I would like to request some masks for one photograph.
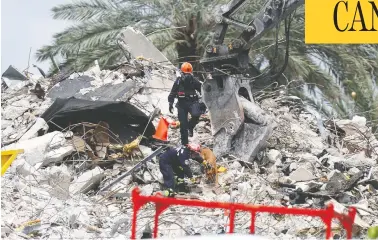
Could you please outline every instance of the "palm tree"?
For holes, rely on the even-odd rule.
[[[93,64],[96,59],[102,68],[117,63],[124,58],[124,53],[118,44],[116,37],[126,26],[133,26],[143,31],[161,51],[172,59],[178,59],[182,62],[195,60],[202,56],[203,50],[210,38],[212,28],[214,24],[213,11],[227,1],[223,0],[210,1],[212,0],[184,1],[165,0],[161,1],[153,0],[144,1],[140,0],[89,0],[75,3],[65,4],[53,8],[53,19],[74,20],[74,25],[62,32],[54,35],[54,43],[43,47],[37,51],[37,60],[42,61],[48,60],[52,56],[62,55],[66,59],[62,64],[80,72]]]
[[[131,26],[138,28],[175,64],[185,61],[192,61],[195,69],[200,70],[198,60],[203,54],[205,46],[211,41],[213,31],[215,15],[228,0],[189,0],[185,1],[175,0],[81,0],[83,1],[57,6],[52,9],[54,19],[74,20],[74,25],[62,32],[54,35],[54,42],[50,45],[42,47],[37,53],[38,60],[43,61],[59,55],[65,57],[61,65],[76,71],[84,71],[97,59],[102,69],[125,60],[125,53],[118,44],[116,38],[124,27]],[[376,86],[378,70],[378,47],[374,45],[305,45],[304,40],[304,7],[295,12],[290,23],[290,39],[286,42],[284,22],[277,28],[267,33],[260,41],[255,44],[250,52],[252,62],[270,62],[268,68],[275,73],[286,67],[284,72],[273,79],[281,84],[288,84],[292,92],[312,102],[316,105],[326,104],[332,107],[333,111],[322,111],[330,116],[337,114],[343,117],[347,117],[356,112],[361,112],[370,121],[376,121],[378,117],[378,111],[372,110],[378,106],[378,100]],[[250,0],[241,13],[237,15],[237,19],[248,23],[267,0]],[[238,35],[238,31],[231,28],[225,39],[227,41]],[[357,97],[354,102],[349,96],[352,91],[357,92]],[[286,61],[286,52],[288,46],[291,51]],[[272,81],[272,75],[267,74],[263,77]],[[313,95],[303,94],[306,89]],[[287,62],[287,66],[281,66],[283,62]],[[321,97],[313,97],[321,93]],[[318,63],[324,64],[322,68]]]
[[[287,66],[282,76],[274,81],[278,80],[280,84],[285,84],[285,82],[292,82],[289,86],[291,92],[305,100],[309,103],[313,103],[318,109],[321,104],[329,105],[333,111],[327,111],[326,107],[321,108],[323,114],[330,117],[337,117],[348,118],[355,114],[364,115],[376,131],[378,118],[378,46],[373,44],[369,45],[308,45],[304,44],[304,7],[300,7],[293,15],[292,21],[290,25],[290,38],[288,42],[290,51],[290,55],[288,57]],[[282,24],[278,30],[278,39],[282,39],[283,43],[276,49],[274,43],[277,32],[274,30],[268,33],[258,42],[254,46],[250,53],[251,58],[265,59],[269,61],[269,67],[278,68],[282,67],[277,63],[285,63],[285,57],[286,49],[284,28]],[[250,8],[253,12],[258,9],[266,0],[251,1]],[[352,99],[350,94],[354,92],[358,93],[356,99]],[[303,90],[308,90],[312,95],[305,95]]]

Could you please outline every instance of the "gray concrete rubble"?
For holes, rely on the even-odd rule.
[[[93,144],[91,138],[73,128],[50,132],[47,123],[40,117],[62,90],[59,85],[82,84],[65,95],[94,100],[105,99],[103,92],[119,88],[108,99],[128,101],[150,116],[156,127],[161,113],[170,121],[177,121],[176,113],[170,114],[168,110],[167,97],[175,76],[174,70],[144,59],[133,62],[146,72],[143,77],[122,67],[117,70],[101,70],[95,67],[80,75],[81,83],[75,74],[50,89],[48,79],[37,80],[47,92],[45,99],[39,99],[31,90],[34,85],[6,89],[2,94],[2,150],[23,149],[2,178],[2,192],[1,219],[2,237],[9,239],[40,237],[44,239],[130,239],[132,210],[131,191],[137,185],[145,196],[160,192],[163,179],[156,156],[140,167],[134,168],[136,164],[155,150],[156,146],[150,143],[140,147],[127,154],[123,152],[123,144],[110,142],[110,134]],[[242,132],[245,138],[257,139],[255,143],[237,143],[247,152],[253,155],[254,159],[246,159],[237,149],[217,158],[217,165],[225,170],[218,173],[218,186],[208,185],[202,179],[198,186],[192,186],[190,196],[203,200],[305,208],[322,208],[331,202],[338,212],[345,212],[349,206],[357,207],[355,238],[365,238],[367,227],[378,224],[378,173],[377,160],[378,144],[365,118],[356,115],[352,120],[326,120],[319,131],[319,121],[294,97],[282,95],[267,98],[257,103],[262,108],[255,108],[241,99],[246,116],[260,125],[245,123]],[[166,238],[175,238],[187,235],[220,233],[229,222],[222,210],[172,206],[160,216],[159,234]],[[256,233],[271,238],[299,239],[324,238],[324,225],[320,219],[303,216],[282,216],[263,213],[256,216]],[[213,149],[215,145],[208,113],[202,115],[191,140]],[[153,219],[155,208],[150,204],[143,206],[138,215],[138,238]],[[251,214],[239,212],[236,216],[235,231],[242,234],[248,232]],[[173,146],[180,143],[179,129],[170,126],[168,139]],[[102,192],[98,191],[132,169],[132,173]],[[192,160],[193,173],[202,177],[203,168]],[[23,225],[34,220],[41,220],[27,226]],[[339,231],[339,236],[345,238],[345,232]],[[336,222],[332,225],[337,229],[340,223]],[[257,150],[253,144],[261,144]],[[157,90],[152,86],[161,86]]]

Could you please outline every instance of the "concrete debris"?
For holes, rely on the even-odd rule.
[[[290,174],[289,178],[293,181],[299,182],[304,181],[309,181],[315,179],[315,178],[311,172],[303,168],[299,168]]]
[[[346,207],[334,200],[330,200],[325,203],[327,205],[329,204],[333,204],[334,207],[336,212],[341,213],[347,213],[347,211]],[[367,228],[370,227],[368,223],[367,224],[364,220],[363,221],[359,215],[356,215],[354,223],[359,226],[363,228]]]
[[[96,167],[96,168],[90,171],[88,171],[79,176],[76,180],[73,181],[69,188],[69,192],[73,194],[81,193],[85,193],[94,188],[93,185],[99,185],[100,182],[103,175],[102,176],[103,171],[100,167]]]
[[[59,199],[65,200],[69,198],[69,190],[71,182],[71,174],[66,165],[59,166],[61,167],[54,166],[45,170],[48,184],[51,188],[47,191],[51,194],[50,195]]]
[[[280,152],[277,150],[273,149],[271,150],[267,153],[268,160],[269,159],[271,162],[276,163],[277,161],[281,162],[282,156]]]
[[[20,141],[25,140],[27,140],[38,136],[43,135],[47,132],[48,128],[48,124],[46,122],[43,118],[37,118],[35,121],[34,125],[19,139]]]
[[[77,97],[88,100],[128,101],[147,115],[156,126],[159,120],[160,114],[173,121],[177,121],[177,114],[169,114],[167,97],[175,76],[173,65],[161,65],[153,62],[152,58],[164,59],[159,52],[134,49],[133,54],[151,59],[139,59],[131,61],[135,68],[124,65],[116,70],[101,70],[96,67],[62,81],[51,88],[48,79],[41,78],[37,80],[45,90],[51,89],[42,100],[30,92],[36,82],[16,88],[15,84],[2,92],[2,150],[23,149],[25,153],[19,154],[2,178],[1,228],[3,237],[9,239],[20,239],[20,234],[30,237],[32,233],[45,239],[63,238],[86,239],[104,238],[130,239],[132,206],[131,201],[131,190],[138,185],[144,195],[151,195],[161,190],[163,179],[156,156],[142,164],[136,165],[162,144],[151,141],[141,141],[136,154],[125,155],[123,149],[125,142],[120,141],[117,131],[113,133],[106,127],[104,132],[98,128],[107,124],[97,122],[76,124],[64,129],[52,130],[49,121],[40,117],[57,97]],[[197,198],[208,201],[234,202],[293,207],[323,208],[325,204],[333,203],[338,211],[345,211],[347,206],[356,206],[358,211],[356,223],[362,229],[378,224],[377,211],[378,191],[377,142],[365,118],[356,115],[352,120],[329,120],[320,125],[319,119],[305,109],[295,97],[282,95],[264,98],[259,104],[266,115],[261,116],[247,104],[243,104],[247,117],[263,125],[272,122],[264,136],[272,135],[267,141],[266,148],[258,152],[252,162],[233,151],[217,158],[217,166],[228,170],[218,173],[219,186],[208,185],[202,180],[190,194]],[[226,224],[223,211],[216,209],[205,209],[174,206],[165,211],[160,218],[159,235],[171,238],[198,233],[205,234],[220,232]],[[262,214],[256,218],[256,233],[271,238],[307,239],[324,237],[323,224],[320,219]],[[206,112],[201,118],[190,141],[197,142],[213,150],[214,144],[209,116]],[[152,204],[143,207],[138,216],[138,236],[142,236],[144,229],[153,220],[154,208]],[[250,214],[238,214],[235,232],[247,234],[250,221]],[[35,219],[40,219],[41,224],[26,233],[16,231],[19,226]],[[179,128],[169,128],[169,141],[173,146],[180,142]],[[135,36],[124,36],[125,42],[142,38],[139,33],[129,29]],[[104,191],[99,191],[129,171],[130,174]],[[203,170],[199,164],[193,163],[193,172],[197,175],[203,175]],[[242,134],[258,134],[246,123]],[[352,237],[365,237],[363,230]],[[249,142],[242,147],[254,151]],[[69,92],[62,91],[74,85]]]
[[[43,165],[47,164],[53,161],[61,160],[66,155],[70,154],[74,150],[72,146],[65,147],[66,140],[63,133],[55,131],[42,136],[12,144],[4,147],[1,150],[24,149],[25,160],[32,166],[34,166],[39,163]],[[61,154],[57,156],[53,153],[58,153]],[[54,159],[50,158],[54,155]]]
[[[28,83],[28,78],[22,73],[17,69],[11,65],[8,68],[2,75],[1,82],[2,80],[2,90],[10,88],[11,89],[17,89],[20,85],[24,85]]]

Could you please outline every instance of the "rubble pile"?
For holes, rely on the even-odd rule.
[[[50,99],[45,100],[45,101],[39,98],[34,94],[30,94],[30,90],[34,90],[33,83],[30,83],[20,89],[9,89],[2,93],[2,110],[1,114],[2,144],[4,145],[16,141],[22,137],[36,122],[38,116],[42,114],[52,103]],[[41,85],[45,85],[48,84],[47,81],[40,81]],[[38,125],[43,125],[42,123],[38,123]]]
[[[49,92],[41,99],[30,91],[35,86],[24,86],[19,89],[7,89],[2,95],[2,149],[24,149],[2,177],[1,234],[8,239],[32,238],[55,239],[81,239],[104,238],[129,239],[131,234],[132,203],[130,195],[133,188],[138,185],[144,195],[150,195],[160,191],[162,178],[156,158],[134,167],[139,162],[158,148],[159,144],[140,138],[123,141],[117,132],[112,132],[110,124],[103,122],[82,122],[54,131],[49,131],[50,125],[41,116],[54,102],[54,95],[65,82],[88,78],[90,84],[75,90],[73,94],[66,95],[94,101],[106,100],[127,101],[145,113],[156,126],[161,115],[172,121],[177,121],[176,115],[168,113],[167,97],[170,89],[155,89],[145,86],[148,81],[160,79],[175,79],[171,71],[148,63],[139,64],[139,75],[121,68],[116,71],[93,69],[85,73],[76,74],[48,89],[49,79],[39,79],[40,85]],[[307,111],[298,98],[283,95],[264,99],[260,104],[263,109],[274,116],[275,128],[266,148],[253,162],[245,162],[230,154],[217,160],[217,165],[227,169],[219,173],[219,184],[215,186],[202,183],[195,187],[188,197],[209,201],[219,201],[310,208],[323,208],[332,202],[338,212],[346,211],[348,206],[356,206],[358,211],[353,237],[364,237],[369,226],[377,225],[378,199],[378,142],[367,126],[365,118],[356,116],[351,120],[332,119],[319,125],[319,120]],[[229,220],[222,210],[175,207],[171,207],[160,216],[159,235],[172,238],[186,235],[223,233]],[[262,214],[256,214],[256,233],[270,237],[293,238],[323,238],[325,233],[324,225],[320,219]],[[209,117],[204,113],[195,129],[193,140],[211,148],[213,144]],[[138,216],[138,236],[153,223],[154,205],[146,205]],[[237,213],[235,222],[236,232],[245,233],[249,231],[250,213]],[[179,128],[169,128],[169,140],[173,146],[179,142]],[[113,91],[127,85],[124,91],[118,92],[110,99],[101,94],[109,88]],[[342,237],[346,237],[339,224],[335,221],[333,232]],[[127,175],[105,191],[100,191],[122,175]],[[200,175],[202,170],[193,163],[194,173]]]

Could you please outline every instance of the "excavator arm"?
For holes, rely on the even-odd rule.
[[[268,31],[276,26],[299,7],[304,4],[304,0],[269,0],[248,25],[232,18],[241,10],[246,3],[246,0],[231,0],[228,5],[228,9],[216,19],[217,23],[212,41],[206,48],[204,56],[200,62],[207,74],[202,87],[202,98],[209,111],[212,128],[212,133],[215,139],[214,143],[214,152],[218,157],[230,153],[237,156],[245,161],[251,161],[256,155],[272,132],[273,127],[271,119],[253,101],[252,93],[249,80],[244,79],[253,77],[249,70],[251,65],[248,53],[254,43],[255,43]],[[241,35],[229,43],[225,44],[224,39],[229,26],[236,27],[242,31]],[[239,97],[239,92],[241,88],[248,93],[249,102],[244,98]],[[245,123],[245,116],[246,116],[254,123]]]
[[[283,20],[300,6],[304,4],[304,0],[269,0],[263,7],[250,23],[246,24],[231,18],[235,15],[243,8],[247,1],[245,0],[233,0],[228,4],[228,8],[221,16],[217,16],[215,29],[212,43],[207,46],[203,59],[201,61],[205,68],[210,68],[224,64],[223,61],[228,59],[230,62],[239,56],[250,50],[251,46],[259,40],[263,35],[265,33],[278,25]],[[224,45],[224,40],[227,30],[230,25],[242,30],[242,34],[230,43]],[[242,64],[239,66],[248,68],[247,64]]]

